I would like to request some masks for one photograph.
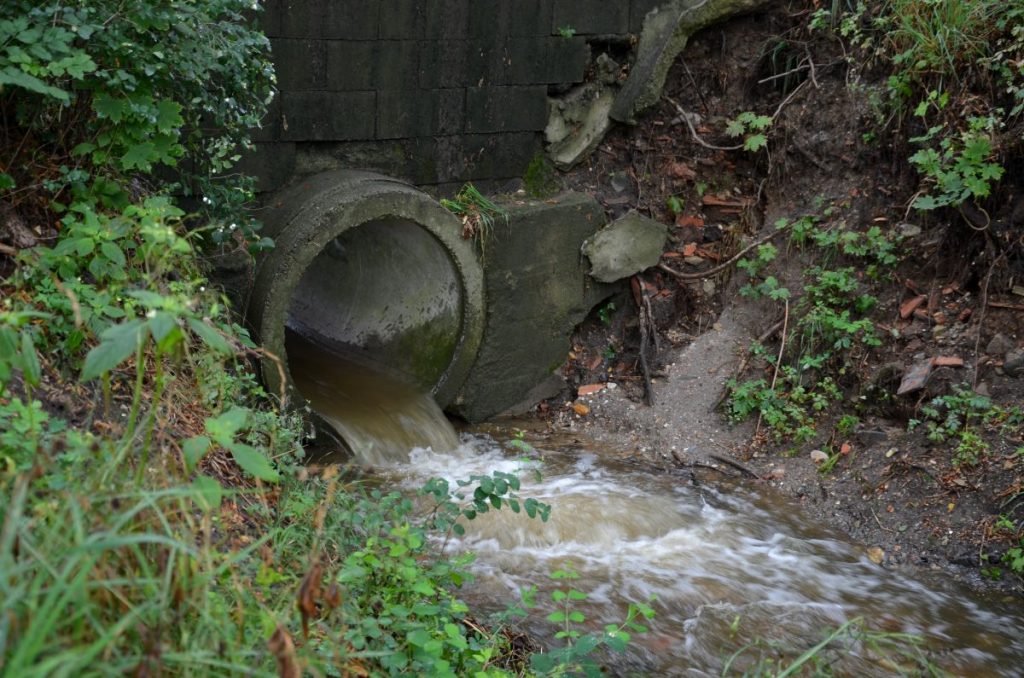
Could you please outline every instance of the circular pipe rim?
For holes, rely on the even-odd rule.
[[[281,210],[267,217],[264,232],[275,240],[275,246],[258,263],[247,315],[249,322],[264,350],[272,355],[261,358],[262,377],[269,392],[302,397],[294,387],[289,369],[285,344],[285,327],[293,296],[305,270],[332,240],[348,230],[390,218],[407,220],[426,230],[443,247],[454,263],[462,292],[459,336],[452,359],[431,390],[435,399],[443,409],[453,401],[474,363],[483,335],[485,297],[482,270],[471,241],[462,238],[459,220],[426,194],[403,182],[373,173],[342,170],[315,175],[270,199],[271,210]]]

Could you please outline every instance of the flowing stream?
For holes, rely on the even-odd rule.
[[[538,606],[525,623],[536,638],[552,638],[555,630],[544,618],[555,608],[548,594],[567,583],[548,578],[553,571],[570,569],[580,576],[570,584],[588,596],[573,607],[585,615],[584,631],[623,621],[630,602],[650,603],[656,613],[647,633],[634,635],[626,654],[605,657],[613,674],[718,676],[737,650],[757,642],[733,661],[730,676],[774,656],[767,644],[783,648],[791,659],[821,641],[828,630],[860,617],[868,629],[921,636],[920,652],[947,672],[965,676],[1024,676],[1024,616],[1018,603],[985,601],[942,579],[926,582],[874,565],[860,548],[806,518],[795,507],[763,488],[737,482],[695,486],[688,476],[636,466],[612,450],[601,450],[584,441],[527,439],[535,447],[529,454],[498,429],[463,434],[459,439],[434,402],[394,380],[378,378],[359,366],[302,359],[288,346],[297,385],[315,409],[345,437],[359,459],[394,484],[415,491],[430,477],[445,477],[450,481],[500,471],[521,475],[521,498],[532,497],[552,505],[550,520],[544,522],[505,510],[486,513],[467,523],[465,537],[447,543],[445,549],[475,551],[475,582],[459,594],[483,609],[500,612],[526,588],[536,585]],[[870,652],[870,639],[849,640],[832,669],[839,676],[895,675],[911,665],[890,653]]]

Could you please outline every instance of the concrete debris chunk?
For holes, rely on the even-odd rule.
[[[667,227],[634,211],[630,211],[601,230],[583,244],[583,253],[591,263],[590,276],[599,281],[607,283],[626,278],[658,264],[667,238]]]

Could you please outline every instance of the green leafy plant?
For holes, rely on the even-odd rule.
[[[871,662],[899,668],[901,674],[939,677],[946,674],[929,660],[928,650],[922,637],[910,634],[878,631],[869,628],[863,618],[854,618],[827,633],[823,639],[812,647],[802,651],[771,640],[758,638],[742,646],[729,657],[722,669],[722,676],[739,675],[772,678],[806,675],[831,675],[835,672],[844,673],[844,656],[849,655],[863,657]]]
[[[530,497],[522,501],[517,494],[520,488],[520,478],[514,474],[497,471],[489,476],[472,475],[469,479],[456,481],[458,488],[453,492],[447,480],[440,478],[431,479],[422,489],[422,494],[433,497],[435,504],[431,511],[430,526],[442,532],[453,532],[458,535],[464,534],[465,528],[458,520],[474,520],[478,515],[486,513],[492,508],[496,510],[506,506],[516,514],[522,510],[530,518],[539,518],[546,523],[551,510],[550,506]],[[466,495],[471,487],[472,495]]]
[[[1005,168],[993,161],[995,153],[991,137],[994,120],[971,117],[968,129],[958,134],[951,134],[941,125],[930,129],[927,135],[914,138],[913,142],[925,144],[938,137],[938,148],[928,147],[919,150],[910,157],[910,161],[924,178],[928,192],[915,199],[914,207],[920,210],[932,210],[948,206],[957,206],[970,200],[978,200],[989,196],[993,183],[1001,179]]]
[[[743,149],[747,151],[755,152],[767,146],[767,131],[773,123],[772,116],[758,115],[749,111],[741,112],[736,118],[728,121],[726,132],[730,137],[744,137]]]
[[[685,203],[684,199],[674,195],[667,197],[666,205],[670,213],[675,216],[680,214],[684,211]]]
[[[995,405],[989,397],[975,393],[968,385],[956,385],[952,394],[938,397],[919,410],[919,418],[911,419],[908,429],[913,430],[923,423],[929,440],[935,443],[944,443],[951,440],[956,442],[952,461],[955,465],[969,467],[977,464],[989,451],[990,447],[981,434],[987,428],[994,428],[1008,434],[1016,427],[1005,410]]]
[[[639,621],[654,618],[654,610],[647,604],[630,604],[625,619],[622,623],[605,625],[602,633],[586,633],[579,628],[587,621],[585,615],[574,604],[587,600],[588,594],[570,585],[580,575],[570,568],[554,570],[550,575],[552,580],[566,583],[565,588],[556,588],[550,592],[550,600],[557,608],[548,615],[546,620],[560,628],[555,634],[555,639],[565,643],[562,647],[544,652],[533,654],[530,659],[531,668],[540,675],[574,675],[599,676],[604,674],[592,655],[603,645],[614,651],[623,652],[632,638],[631,633],[645,633],[648,629]],[[524,604],[529,608],[536,606],[536,587],[523,591]]]
[[[611,326],[611,315],[617,308],[614,301],[609,301],[598,309],[597,315],[600,322],[606,326]]]
[[[228,172],[248,143],[250,129],[258,126],[270,101],[273,79],[267,38],[251,29],[242,13],[252,9],[252,3],[239,0],[143,0],[127,4],[114,0],[89,0],[71,5],[56,1],[10,0],[6,20],[0,21],[0,85],[14,94],[14,101],[3,107],[6,136],[25,141],[2,181],[9,187],[44,186],[58,207],[80,202],[122,209],[131,201],[127,173],[149,173],[159,165],[176,167],[182,180],[178,188],[187,195],[202,195],[207,220],[230,220],[241,228],[236,235],[251,235],[258,225],[238,212],[239,203],[223,204],[218,196],[243,194],[251,182],[239,181]],[[51,157],[51,162],[22,162],[41,155]],[[165,39],[172,26],[175,40]]]
[[[563,38],[568,39],[574,37],[576,33],[576,29],[570,26],[557,27],[558,35]]]
[[[444,198],[440,200],[441,205],[460,218],[462,225],[462,238],[476,238],[484,255],[486,254],[486,241],[492,237],[494,226],[498,220],[504,220],[507,224],[509,217],[508,211],[480,193],[472,184],[467,183],[453,198]]]

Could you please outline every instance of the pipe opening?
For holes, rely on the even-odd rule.
[[[464,296],[457,268],[443,245],[429,232],[410,220],[391,217],[372,221],[346,231],[330,241],[305,270],[290,301],[286,323],[288,330],[306,341],[363,364],[372,364],[428,392],[438,382],[452,362],[461,334]]]

